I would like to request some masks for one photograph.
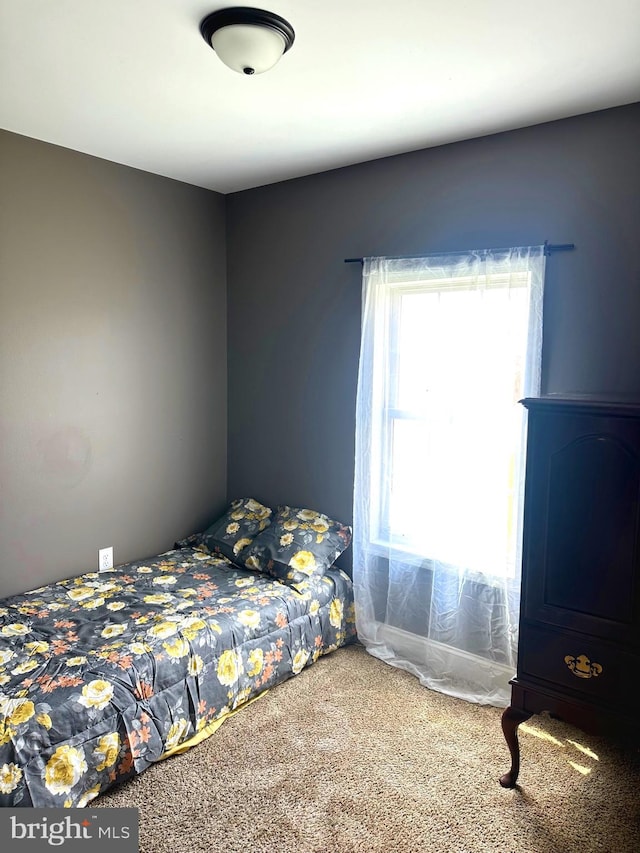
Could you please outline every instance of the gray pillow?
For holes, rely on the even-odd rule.
[[[241,559],[246,568],[263,572],[292,585],[324,574],[351,542],[352,528],[314,510],[285,506],[279,506],[272,524],[257,535],[249,546],[242,551]]]
[[[251,545],[254,537],[270,525],[271,521],[272,510],[251,497],[232,501],[225,513],[205,531],[201,534],[199,544],[203,546],[213,554],[221,554],[233,562],[242,565],[244,561],[244,550]]]

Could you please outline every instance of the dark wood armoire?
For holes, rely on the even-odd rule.
[[[522,401],[528,412],[521,603],[517,673],[512,680],[511,704],[503,714],[502,727],[512,758],[511,769],[499,779],[504,788],[515,786],[521,762],[516,727],[532,715],[546,711],[593,734],[637,734],[638,714],[635,687],[640,666],[640,404],[550,396]]]

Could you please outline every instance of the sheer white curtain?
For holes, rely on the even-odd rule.
[[[354,579],[358,636],[370,653],[391,664],[415,673],[427,687],[469,700],[501,706],[509,704],[509,679],[515,674],[519,600],[526,413],[518,399],[539,394],[545,254],[542,246],[401,259],[365,258],[363,278],[363,317],[356,414],[356,456],[354,500]]]

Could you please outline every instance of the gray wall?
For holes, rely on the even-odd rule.
[[[576,252],[555,255],[548,264],[545,308],[544,391],[640,395],[640,104],[517,131],[381,160],[224,197],[9,133],[0,133],[0,596],[95,567],[98,547],[114,545],[116,563],[159,552],[179,536],[206,526],[229,498],[250,494],[272,505],[283,502],[306,504],[350,522],[353,479],[354,412],[360,325],[360,266],[343,264],[344,257],[554,242],[576,242]]]
[[[640,393],[640,104],[395,157],[239,193],[228,197],[229,439],[228,478],[229,496],[253,495],[270,503],[299,502],[349,521],[352,515],[354,416],[360,324],[360,266],[343,264],[344,257],[407,254],[472,248],[573,242],[577,251],[553,255],[547,266],[543,362],[544,392]]]
[[[2,218],[0,224],[0,596],[31,588],[45,582],[96,568],[98,548],[113,545],[117,564],[171,547],[175,538],[200,528],[218,512],[226,500],[226,305],[225,200],[223,196],[12,134],[1,133],[0,144]]]

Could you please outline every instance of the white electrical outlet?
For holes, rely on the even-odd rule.
[[[113,568],[113,547],[109,547],[107,548],[99,549],[99,554],[98,567],[99,571],[105,571],[109,570]]]

